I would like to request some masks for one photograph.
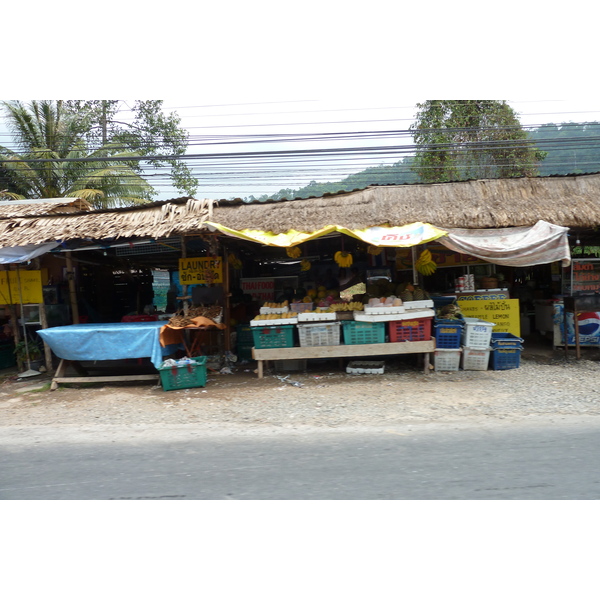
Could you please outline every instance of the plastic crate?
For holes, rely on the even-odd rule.
[[[238,325],[236,328],[236,343],[238,347],[252,347],[254,344],[254,339],[252,331],[252,327],[249,325]]]
[[[462,352],[461,348],[455,349],[436,349],[434,352],[434,365],[435,371],[458,371]]]
[[[398,321],[389,321],[389,334],[390,342],[417,341],[426,341],[431,339],[431,335],[432,317],[423,317],[415,319],[406,319]]]
[[[14,353],[15,348],[14,344],[2,344],[0,347],[0,369],[4,369],[16,366],[17,362],[16,357]]]
[[[491,361],[491,368],[494,370],[505,370],[518,368],[520,364],[520,358],[522,346],[517,347],[505,347],[493,349]]]
[[[258,349],[280,348],[287,347],[293,347],[294,343],[294,325],[280,325],[269,327],[253,327],[252,332],[254,340],[254,347]]]
[[[492,330],[495,324],[480,319],[472,318],[464,318],[465,324],[462,333],[461,341],[463,346],[475,349],[486,349],[490,347],[490,345]]]
[[[461,339],[463,331],[464,321],[455,319],[453,320],[447,319],[449,320],[436,320],[434,324],[436,344],[436,347],[453,349],[460,348],[461,344]]]
[[[252,355],[252,346],[237,346],[236,350],[236,354],[238,358],[238,361],[248,361],[253,360]]]
[[[205,386],[207,379],[206,356],[194,357],[193,359],[197,364],[192,363],[188,364],[174,366],[160,367],[158,369],[163,389],[167,391],[178,389],[185,389]]]
[[[461,366],[463,370],[480,370],[484,371],[488,369],[491,347],[485,350],[466,347],[462,347]]]
[[[310,302],[312,303],[291,303],[290,306],[290,310],[293,312],[302,313],[308,311],[312,311],[313,309],[314,303]]]
[[[298,324],[298,329],[300,346],[331,346],[340,344],[340,322],[323,322]]]
[[[370,322],[348,321],[342,321],[344,336],[344,343],[348,345],[360,344],[385,343],[385,322]]]
[[[491,340],[491,344],[490,344],[493,349],[501,347],[510,347],[512,348],[521,347],[524,341],[523,339],[518,337],[513,334],[504,332],[492,332]]]

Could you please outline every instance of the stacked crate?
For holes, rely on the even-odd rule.
[[[461,339],[462,343],[462,366],[463,370],[487,370],[490,356],[490,344],[494,323],[487,322],[481,319],[473,318],[465,318],[465,325],[463,330]]]
[[[434,325],[436,345],[434,356],[434,366],[436,371],[458,371],[462,352],[461,347],[461,337],[465,322],[461,319],[436,319]]]

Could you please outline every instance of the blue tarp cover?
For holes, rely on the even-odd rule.
[[[157,369],[163,361],[163,355],[172,352],[172,347],[162,348],[159,339],[159,330],[166,323],[162,321],[151,321],[149,322],[135,322],[78,324],[41,329],[37,332],[59,358],[78,361],[109,360],[150,357],[152,363]]]

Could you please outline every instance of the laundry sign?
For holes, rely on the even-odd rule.
[[[206,284],[223,283],[223,259],[220,257],[199,257],[195,258],[179,258],[179,279],[181,285]]]

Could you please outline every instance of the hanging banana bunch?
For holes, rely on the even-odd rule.
[[[377,246],[369,245],[367,249],[367,252],[373,256],[377,256],[381,254],[382,250],[382,248]]]
[[[302,271],[306,271],[310,270],[312,265],[311,264],[309,260],[305,259],[303,259],[300,264],[300,270]]]
[[[293,258],[299,258],[302,254],[302,253],[301,249],[297,246],[293,247],[290,247],[286,248],[286,253],[288,257]]]
[[[240,270],[242,267],[242,263],[240,259],[234,253],[230,253],[228,256],[228,262],[232,268],[236,270]]]
[[[347,252],[341,251],[335,252],[334,259],[336,263],[337,263],[339,267],[350,267],[353,263],[353,258],[351,254]]]
[[[432,275],[436,271],[437,267],[436,263],[433,260],[431,253],[428,249],[425,249],[420,255],[415,264],[415,266],[418,272],[425,276]]]

